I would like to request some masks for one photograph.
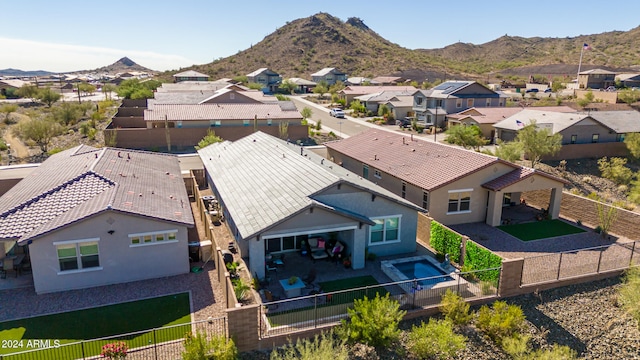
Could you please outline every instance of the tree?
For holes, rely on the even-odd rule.
[[[86,82],[83,82],[78,84],[78,90],[86,94],[93,94],[96,90],[96,86],[93,85]]]
[[[498,143],[495,149],[494,155],[501,159],[511,162],[515,162],[521,159],[522,155],[523,149],[522,143],[515,141],[509,142],[502,142]]]
[[[618,99],[630,105],[636,102],[640,99],[640,91],[635,90],[631,89],[626,89],[619,92],[618,93]]]
[[[626,167],[627,159],[625,158],[613,157],[609,159],[606,157],[602,157],[604,158],[599,159],[597,163],[603,177],[610,180],[614,181],[617,185],[623,184],[628,185],[631,181],[633,177],[633,173],[632,170]]]
[[[52,90],[48,87],[45,88],[40,90],[39,91],[36,96],[37,99],[46,104],[49,108],[56,102],[61,99],[61,94]]]
[[[80,119],[84,111],[79,107],[77,103],[71,103],[65,102],[60,105],[55,107],[52,112],[54,118],[60,123],[67,126],[71,125],[75,125]]]
[[[322,99],[324,98],[324,94],[328,92],[328,85],[326,81],[324,80],[322,80],[314,87],[313,92],[314,94],[318,94],[321,96],[318,96]]]
[[[15,112],[18,110],[18,106],[15,104],[5,104],[0,107],[0,112],[4,113],[4,121],[7,125],[11,123],[11,113]]]
[[[39,91],[38,86],[26,84],[16,90],[15,94],[20,97],[22,98],[26,98],[35,99]]]
[[[632,156],[637,159],[640,158],[640,133],[630,133],[625,136],[624,143],[625,143],[627,148]]]
[[[199,142],[195,147],[196,150],[199,150],[209,145],[216,143],[222,142],[224,140],[218,136],[216,136],[214,131],[210,129],[209,129],[206,136],[202,139]]]
[[[106,100],[110,100],[111,98],[111,93],[115,91],[116,91],[117,87],[115,85],[111,84],[103,84],[101,90],[104,95]]]
[[[450,127],[446,132],[447,136],[445,140],[446,142],[464,147],[465,149],[472,148],[478,152],[480,147],[487,144],[488,140],[484,139],[480,130],[479,127],[471,125],[470,126],[460,125]]]
[[[524,153],[528,156],[531,162],[531,167],[534,168],[536,164],[540,162],[541,158],[546,155],[552,155],[558,152],[562,146],[562,136],[560,133],[552,134],[550,129],[537,129],[535,120],[532,120],[531,123],[520,130],[516,138],[522,145]]]
[[[383,116],[387,116],[390,114],[390,110],[388,106],[385,104],[383,104],[379,106],[378,111],[378,116],[385,117]]]
[[[53,138],[64,133],[66,129],[61,125],[52,117],[46,117],[42,119],[30,119],[19,123],[18,127],[14,130],[16,135],[25,141],[32,141],[37,145],[38,145],[43,153],[47,153],[49,144]]]
[[[345,87],[344,83],[341,81],[337,81],[332,85],[330,86],[328,91],[333,95],[340,91],[344,89]]]
[[[304,107],[301,112],[301,114],[303,118],[303,120],[306,120],[311,117],[313,113],[312,109],[308,107]]]
[[[262,90],[264,86],[262,84],[253,82],[255,83],[248,83],[247,86],[248,87],[251,89],[256,90]]]
[[[354,299],[353,308],[349,307],[347,310],[349,316],[349,320],[342,320],[341,328],[338,329],[342,336],[350,341],[364,343],[371,346],[378,347],[387,346],[400,338],[400,331],[397,326],[407,312],[399,309],[401,305],[395,300],[389,297],[389,292],[383,298],[376,291],[376,298],[370,299],[365,295],[363,299]]]
[[[143,82],[141,82],[137,79],[129,79],[122,82],[116,91],[119,97],[126,99],[138,99],[153,98],[153,92],[161,83],[155,80],[151,80]]]
[[[595,199],[595,204],[597,212],[600,230],[600,233],[603,238],[607,236],[611,228],[617,219],[617,209],[615,206],[604,203],[604,199],[598,197]]]
[[[287,93],[294,94],[295,91],[297,87],[297,85],[288,79],[285,79],[281,84],[279,87],[281,89],[287,92]]]

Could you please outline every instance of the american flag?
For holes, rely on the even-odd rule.
[[[516,120],[516,125],[519,127],[524,127],[524,123],[519,120]]]
[[[591,50],[591,46],[589,44],[585,43],[583,45],[583,50]]]

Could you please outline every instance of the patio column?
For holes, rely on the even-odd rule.
[[[558,219],[559,217],[560,210],[561,206],[562,192],[562,187],[558,188],[558,187],[551,189],[551,194],[549,206],[549,215],[550,215],[552,219]]]
[[[501,222],[502,204],[502,193],[500,192],[489,191],[489,197],[487,209],[486,220],[486,224],[493,226],[499,226]]]
[[[266,240],[255,237],[248,240],[249,244],[249,261],[250,271],[252,275],[257,274],[258,278],[263,278],[265,275],[265,250],[264,241]]]
[[[351,251],[351,265],[353,269],[360,269],[364,268],[365,264],[365,246],[367,239],[367,232],[368,226],[362,226],[362,229],[357,229],[353,230],[353,247]]]

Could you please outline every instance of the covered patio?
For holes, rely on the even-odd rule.
[[[7,290],[33,286],[33,278],[31,275],[31,265],[28,248],[28,245],[22,246],[18,245],[16,241],[1,241],[0,247],[2,251],[0,254],[0,290]]]

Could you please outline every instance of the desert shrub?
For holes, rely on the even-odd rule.
[[[519,359],[525,356],[530,350],[528,343],[531,337],[530,335],[522,334],[514,334],[513,336],[507,337],[503,339],[501,345],[503,350],[509,355],[515,359]]]
[[[640,268],[636,267],[628,269],[624,277],[623,284],[619,291],[619,300],[627,312],[638,322],[638,326],[640,327]]]
[[[492,308],[486,305],[482,306],[478,312],[478,317],[476,322],[476,326],[493,340],[499,343],[504,339],[516,333],[522,329],[525,321],[525,317],[521,308],[516,305],[510,305],[503,301],[495,301]]]
[[[540,349],[533,351],[529,346],[530,335],[514,334],[514,335],[504,338],[501,344],[503,350],[514,359],[519,360],[569,360],[577,358],[576,352],[567,346],[560,346],[555,344],[549,349]]]
[[[233,340],[229,339],[222,335],[213,336],[211,340],[207,342],[206,335],[198,332],[194,336],[192,333],[188,333],[185,337],[184,344],[184,350],[182,353],[182,360],[233,360],[238,358],[238,351]]]
[[[322,128],[321,120],[318,120],[315,127],[316,130],[321,130]]]
[[[400,331],[397,326],[407,311],[399,310],[400,304],[396,301],[390,298],[388,292],[383,298],[376,292],[376,298],[370,299],[366,296],[362,299],[354,299],[353,308],[347,308],[349,319],[343,320],[341,326],[338,330],[339,335],[347,341],[364,343],[368,345],[377,347],[386,346],[398,340],[400,336]]]
[[[327,333],[322,333],[319,337],[317,334],[313,340],[307,339],[300,339],[294,344],[289,343],[287,346],[273,351],[270,356],[270,360],[308,360],[323,359],[348,360],[349,353],[344,340],[335,339],[331,331]]]
[[[451,321],[452,324],[459,325],[467,324],[471,320],[472,316],[469,312],[470,305],[458,294],[448,289],[444,295],[443,294],[440,310],[447,320]]]
[[[600,172],[601,170],[602,177],[613,181],[617,184],[629,184],[633,177],[633,171],[629,168],[625,167],[627,160],[626,158],[613,157],[609,159],[606,156],[598,160],[598,165]]]
[[[0,151],[5,151],[9,148],[8,147],[4,139],[0,138]]]
[[[457,352],[465,347],[466,338],[462,335],[454,333],[453,328],[453,324],[447,320],[440,320],[430,319],[426,325],[423,321],[420,326],[413,326],[408,336],[408,347],[410,352],[422,359],[430,358],[443,359],[448,359],[454,356]]]
[[[567,346],[561,346],[554,344],[552,348],[547,350],[540,349],[532,352],[526,355],[521,359],[526,360],[570,360],[578,358],[576,352]]]

